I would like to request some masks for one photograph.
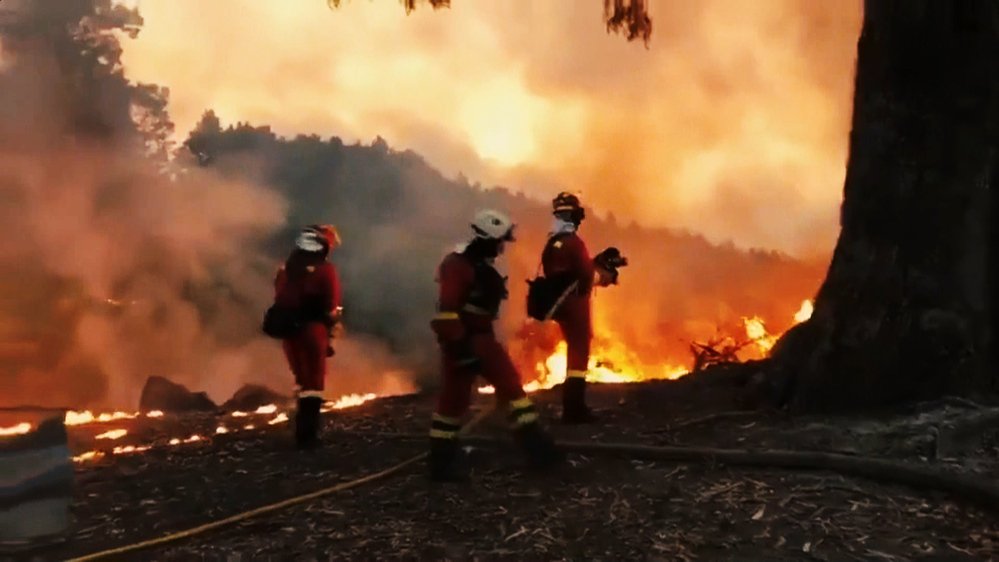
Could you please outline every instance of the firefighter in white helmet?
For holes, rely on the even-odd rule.
[[[561,458],[552,441],[540,426],[537,411],[523,390],[520,375],[504,347],[497,341],[493,327],[502,302],[507,297],[506,280],[493,266],[494,261],[503,251],[505,244],[513,241],[514,224],[506,214],[494,210],[482,210],[476,214],[471,225],[474,235],[471,241],[446,256],[438,268],[437,279],[439,290],[438,312],[431,324],[441,346],[443,383],[431,426],[430,477],[439,481],[459,480],[465,477],[458,439],[463,417],[469,408],[476,376],[481,375],[495,388],[498,402],[509,404],[511,420],[517,440],[526,453],[531,466],[542,468],[556,464]]]

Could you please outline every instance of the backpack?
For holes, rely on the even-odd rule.
[[[569,282],[565,277],[556,277],[552,278],[539,275],[533,279],[528,280],[527,307],[528,316],[538,321],[546,321],[551,319],[567,296],[577,288],[578,281]]]
[[[299,310],[295,308],[291,308],[274,304],[266,310],[262,324],[262,330],[267,336],[277,339],[285,339],[295,335],[301,331],[306,323]]]

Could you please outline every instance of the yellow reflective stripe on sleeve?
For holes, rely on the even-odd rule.
[[[533,404],[531,400],[527,397],[523,397],[518,399],[512,400],[509,404],[511,409],[516,410],[531,407]]]
[[[479,315],[491,316],[490,312],[480,307],[471,304],[467,304],[463,306],[463,311]]]
[[[587,375],[587,371],[583,370],[567,370],[567,378],[583,378],[585,379]]]
[[[456,439],[458,435],[458,430],[450,430],[430,429],[430,438],[447,439]]]
[[[298,397],[301,398],[317,397],[322,398],[323,396],[323,391],[311,390],[303,390],[298,393]]]
[[[435,315],[434,319],[439,320],[458,320],[459,316],[457,312],[440,312]]]

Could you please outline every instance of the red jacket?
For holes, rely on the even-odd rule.
[[[290,279],[285,267],[281,267],[277,273],[274,284],[275,288],[275,303],[302,310],[308,318],[332,324],[332,320],[337,316],[342,305],[342,291],[337,270],[333,264],[324,261],[313,265],[309,265],[303,277],[294,280]]]
[[[460,253],[451,253],[444,258],[437,271],[437,281],[439,285],[438,312],[431,324],[440,341],[445,343],[459,341],[470,335],[478,333],[492,333],[494,320],[497,316],[501,302],[506,298],[505,280],[488,262],[481,260],[474,260]]]
[[[582,239],[575,233],[562,233],[551,237],[545,247],[542,254],[542,265],[544,276],[548,278],[564,278],[567,285],[572,282],[577,282],[577,290],[574,294],[588,296],[591,292],[594,281],[595,268],[586,246]]]

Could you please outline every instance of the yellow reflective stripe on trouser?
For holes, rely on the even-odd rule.
[[[450,425],[461,425],[461,419],[456,417],[451,417],[442,415],[437,413],[433,413],[432,418],[432,422],[439,422]]]
[[[297,393],[298,398],[305,398],[314,397],[323,398],[323,391],[313,390],[302,390]]]
[[[510,401],[511,412],[510,413],[510,418],[516,426],[521,426],[536,422],[539,418],[534,405],[530,399],[526,396],[521,398]]]
[[[461,419],[447,416],[436,413],[434,413],[432,417],[430,433],[430,438],[445,439],[456,439],[461,429]]]
[[[573,370],[569,369],[571,370],[567,370],[567,375],[566,373],[567,378],[583,378],[585,379],[587,375],[587,371],[583,370]]]
[[[456,312],[440,312],[435,315],[434,320],[458,320],[460,315]]]
[[[430,431],[430,437],[438,439],[456,439],[458,436],[459,430],[444,430],[433,428]]]
[[[509,403],[511,410],[517,410],[532,407],[533,405],[532,401],[526,396],[521,398],[513,400]]]
[[[514,423],[519,426],[527,425],[538,421],[539,415],[533,411],[529,411],[516,415],[514,419]]]

